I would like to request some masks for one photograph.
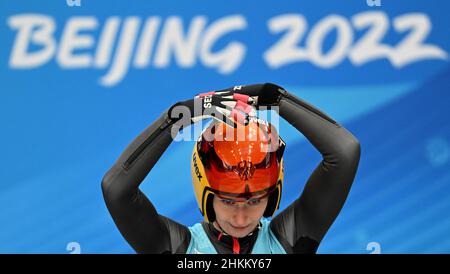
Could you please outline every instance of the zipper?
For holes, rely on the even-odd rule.
[[[144,150],[155,140],[157,136],[167,128],[170,124],[170,120],[167,118],[168,119],[164,120],[163,124],[159,126],[159,130],[156,131],[151,134],[148,138],[144,140],[144,142],[140,145],[138,147],[128,158],[124,163],[123,166],[124,169],[127,170],[131,167]]]

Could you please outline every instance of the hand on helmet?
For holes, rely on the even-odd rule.
[[[251,106],[252,100],[249,96],[228,91],[223,91],[219,92],[212,92],[202,93],[198,95],[193,99],[177,103],[169,111],[170,118],[177,120],[183,119],[182,124],[185,125],[197,122],[203,119],[212,118],[224,122],[233,127],[237,127],[237,123],[247,125],[250,116],[255,116],[256,112],[255,108]]]
[[[218,91],[219,92],[227,92],[238,93],[238,94],[250,97],[249,103],[257,108],[264,106],[271,106],[278,105],[279,101],[282,96],[286,94],[286,91],[281,87],[275,84],[269,83],[262,84],[257,84],[237,86],[231,88]]]

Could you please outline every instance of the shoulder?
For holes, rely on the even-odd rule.
[[[189,229],[191,233],[196,233],[200,230],[204,230],[203,229],[202,223],[197,223],[187,228]]]
[[[207,234],[204,228],[203,223],[200,222],[193,225],[188,228],[191,236],[191,241],[205,241],[207,237]]]

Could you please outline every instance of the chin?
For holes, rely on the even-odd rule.
[[[232,236],[236,238],[241,238],[246,236],[252,232],[252,229],[246,228],[248,229],[242,230],[238,230],[231,227],[230,229],[232,233],[228,233]]]

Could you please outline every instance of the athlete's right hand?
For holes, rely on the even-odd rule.
[[[250,105],[252,99],[248,96],[241,94],[229,92],[208,92],[206,93],[202,93],[189,100],[178,102],[169,109],[169,118],[184,126],[194,123],[203,119],[212,118],[224,122],[233,127],[237,127],[237,123],[246,125],[249,120],[249,116],[254,116],[256,112],[255,108]]]

